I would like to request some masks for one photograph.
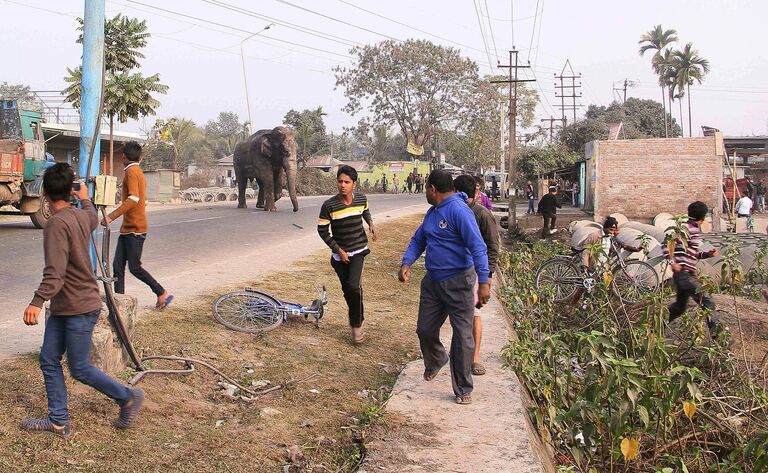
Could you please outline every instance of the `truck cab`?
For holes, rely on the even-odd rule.
[[[45,150],[45,143],[42,132],[42,117],[38,111],[20,109],[15,100],[1,100],[0,105],[0,206],[12,206],[17,211],[2,211],[0,214],[17,214],[29,215],[36,228],[42,228],[51,214],[48,204],[42,193],[42,176],[48,162]]]

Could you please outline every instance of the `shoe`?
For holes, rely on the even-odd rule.
[[[550,229],[549,232],[550,235],[553,234],[557,233],[558,229]]]
[[[156,303],[156,309],[161,310],[163,310],[167,308],[170,304],[173,301],[174,297],[172,294],[168,294],[165,299],[161,302]]]
[[[71,429],[70,424],[61,425],[55,424],[48,419],[26,419],[21,422],[21,428],[26,431],[31,432],[48,432],[63,437],[67,437],[71,435]]]
[[[131,389],[132,396],[131,399],[125,404],[121,406],[119,416],[115,421],[115,425],[117,428],[124,429],[130,428],[134,423],[138,413],[142,405],[144,397],[144,391],[141,389]]]

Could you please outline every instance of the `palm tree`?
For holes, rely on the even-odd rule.
[[[663,50],[670,44],[678,40],[677,33],[675,29],[664,30],[662,25],[656,25],[653,29],[642,35],[638,43],[640,46],[639,53],[642,57],[647,51],[655,51],[652,60],[652,67],[655,73],[661,78],[663,74]],[[664,110],[665,137],[668,137],[667,113],[666,113],[664,84],[662,82],[662,103]]]
[[[144,78],[141,74],[127,74],[133,69],[140,67],[139,59],[146,57],[138,50],[146,46],[148,36],[146,21],[126,17],[119,14],[105,22],[104,30],[105,38],[104,63],[106,72],[103,110],[110,120],[110,145],[109,162],[110,174],[114,174],[113,163],[113,142],[114,118],[118,116],[118,122],[124,123],[130,118],[135,119],[155,113],[155,109],[160,105],[149,93],[167,93],[168,87],[160,83],[158,74]],[[62,93],[66,102],[72,103],[75,108],[80,108],[80,100],[82,72],[80,67],[74,70],[67,69],[69,74],[64,80],[70,84]],[[82,18],[76,18],[80,25],[77,29],[82,32],[84,23]],[[76,42],[82,44],[84,35],[81,33]],[[142,104],[136,100],[140,98],[147,100]],[[124,90],[121,86],[128,86],[129,90]]]
[[[676,78],[677,87],[681,89],[687,87],[689,133],[689,137],[692,136],[691,98],[690,91],[690,86],[696,81],[701,84],[705,75],[709,72],[710,68],[709,61],[703,57],[699,56],[699,52],[692,47],[692,43],[687,43],[683,49],[674,51],[672,63],[676,71],[677,80]]]

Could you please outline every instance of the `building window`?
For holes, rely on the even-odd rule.
[[[232,177],[232,170],[227,170],[227,177]]]

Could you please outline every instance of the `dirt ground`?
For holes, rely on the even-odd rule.
[[[730,348],[742,366],[745,355],[751,374],[764,388],[768,388],[768,340],[768,305],[764,300],[755,301],[740,297],[735,298],[722,294],[718,294],[713,297],[717,307],[717,317],[726,323],[731,333],[731,341]]]
[[[134,429],[122,433],[110,425],[117,413],[116,405],[90,388],[67,378],[74,435],[71,439],[21,432],[18,426],[22,418],[46,416],[45,391],[36,358],[32,356],[2,363],[0,372],[0,471],[277,471],[289,463],[286,452],[293,446],[293,462],[290,471],[351,471],[359,461],[369,422],[379,417],[380,402],[395,381],[401,367],[418,356],[419,350],[415,330],[415,312],[418,299],[418,284],[401,285],[396,279],[400,256],[421,217],[412,217],[379,226],[381,240],[371,246],[364,277],[366,305],[367,342],[358,348],[350,344],[345,306],[336,277],[329,265],[327,251],[302,261],[289,272],[250,282],[255,287],[287,299],[308,303],[314,296],[316,288],[324,284],[329,288],[328,310],[318,330],[312,324],[297,320],[262,337],[231,331],[213,321],[210,304],[219,294],[240,288],[224,287],[209,295],[139,321],[134,344],[145,354],[185,355],[207,361],[246,385],[261,379],[276,385],[317,373],[311,380],[268,394],[253,403],[226,398],[216,376],[203,368],[188,376],[148,376],[138,385],[146,391],[145,407]],[[119,375],[127,380],[129,371]]]

